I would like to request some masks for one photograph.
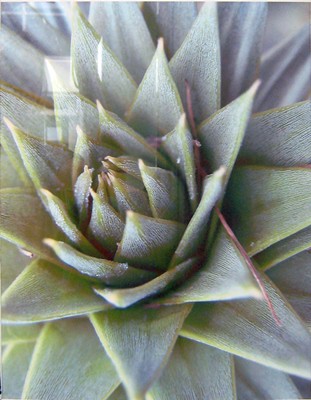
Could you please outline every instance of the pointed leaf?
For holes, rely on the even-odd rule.
[[[177,123],[183,111],[181,100],[176,86],[170,72],[164,50],[164,46],[163,39],[160,38],[157,49],[150,65],[136,93],[135,98],[129,110],[126,115],[128,123],[137,131],[146,137],[155,136],[161,136],[173,130]]]
[[[234,375],[231,356],[226,353],[205,345],[181,338],[179,338],[174,348],[173,353],[164,372],[158,381],[153,385],[148,393],[148,399],[153,400],[189,400],[208,399],[215,400],[220,399],[235,400]]]
[[[106,248],[112,253],[116,251],[117,247],[117,243],[121,240],[125,224],[119,215],[108,202],[93,191],[91,191],[93,202],[92,214],[90,222],[88,229],[89,233],[95,240]]]
[[[174,130],[168,134],[163,138],[162,147],[169,157],[172,162],[177,168],[186,182],[191,205],[192,211],[196,209],[198,201],[197,197],[198,195],[197,191],[196,176],[192,136],[188,128],[185,115],[183,114],[180,119]]]
[[[137,399],[143,399],[145,393],[159,375],[167,363],[169,356],[173,348],[182,324],[189,311],[190,307],[184,305],[175,307],[163,307],[159,309],[136,308],[132,308],[125,310],[115,310],[93,315],[92,320],[93,325],[109,356],[112,360],[131,400]]]
[[[28,343],[35,342],[42,328],[41,324],[17,325],[12,325],[9,324],[1,326],[2,339],[2,344],[7,344]]]
[[[0,201],[1,205],[0,209],[1,215],[0,236],[21,248],[33,254],[44,258],[53,261],[55,258],[52,252],[42,243],[42,239],[47,236],[58,238],[62,236],[55,226],[48,214],[44,209],[38,197],[33,192],[22,189],[2,189],[0,193]],[[13,257],[11,261],[15,261]]]
[[[143,5],[143,12],[149,28],[155,40],[160,37],[165,37],[165,47],[170,57],[172,57],[179,48],[195,20],[197,13],[197,8],[195,2],[145,2]]]
[[[98,112],[94,103],[77,93],[72,92],[62,81],[48,62],[46,62],[47,67],[52,86],[56,120],[57,128],[59,136],[64,143],[68,144],[68,146],[72,151],[75,147],[77,134],[76,131],[77,125],[92,138],[98,139],[99,133],[99,127]]]
[[[132,266],[148,269],[162,271],[167,269],[171,258],[183,234],[185,227],[183,224],[172,221],[151,218],[128,211],[123,237],[119,245],[115,258],[116,261],[123,262],[129,262]]]
[[[1,29],[0,48],[1,46],[0,79],[18,87],[22,87],[23,89],[36,94],[37,95],[45,95],[46,81],[44,73],[44,55],[33,46],[18,35],[3,25]],[[28,60],[27,64],[24,60]]]
[[[282,108],[271,110],[254,115],[250,122],[239,156],[244,163],[261,165],[282,166],[297,166],[311,163],[311,140],[310,117],[311,106],[309,101]]]
[[[36,136],[50,140],[56,140],[55,127],[55,121],[53,109],[47,107],[29,99],[18,93],[14,93],[13,89],[3,87],[0,92],[1,108],[2,116],[8,119],[18,128],[31,135]]]
[[[153,217],[184,222],[188,214],[187,210],[188,206],[184,187],[182,182],[170,171],[155,167],[150,167],[144,164],[142,160],[139,160],[139,165],[141,176],[148,195]]]
[[[78,229],[77,227],[72,221],[66,209],[65,205],[59,198],[55,196],[50,192],[44,189],[41,189],[40,192],[42,200],[48,212],[49,212],[55,223],[63,232],[72,243],[87,252],[92,255],[98,256],[99,254],[97,250],[93,246],[86,238]]]
[[[203,193],[199,204],[187,227],[183,236],[175,252],[171,262],[170,267],[174,266],[199,253],[202,252],[202,247],[205,243],[208,229],[209,218],[213,208],[221,196],[223,189],[224,177],[226,172],[225,168],[221,168],[203,181]]]
[[[269,271],[268,275],[281,291],[290,303],[307,324],[311,328],[311,306],[310,302],[311,290],[311,277],[310,273],[311,255],[309,251],[304,251],[282,262]]]
[[[311,58],[309,46],[310,34],[308,24],[299,31],[294,36],[287,38],[282,42],[271,49],[263,58],[260,70],[260,78],[263,83],[259,91],[255,106],[256,111],[267,110],[271,108],[284,106],[307,99],[310,89],[310,66]]]
[[[88,256],[76,250],[68,244],[50,239],[45,239],[44,242],[53,249],[56,254],[62,261],[82,274],[87,276],[97,281],[106,283],[107,285],[120,287],[125,286],[131,286],[143,283],[154,276],[152,273],[136,269],[131,267],[126,263],[118,263],[103,259]]]
[[[276,324],[265,302],[253,299],[233,302],[226,302],[210,304],[197,304],[183,326],[181,335],[199,341],[267,366],[301,377],[310,378],[311,372],[310,364],[311,348],[311,335],[299,318],[273,285],[266,278],[262,277],[267,291],[277,314],[281,322],[281,327]]]
[[[112,304],[120,308],[126,308],[138,302],[151,296],[156,296],[169,289],[180,281],[185,279],[186,277],[196,264],[197,259],[189,259],[183,263],[153,279],[143,285],[127,289],[110,289],[108,288],[100,289],[95,288],[95,292]]]
[[[251,113],[253,100],[258,86],[258,82],[254,82],[256,83],[245,93],[223,108],[206,120],[200,125],[198,137],[201,144],[201,151],[211,171],[213,171],[224,165],[227,169],[227,174],[226,181],[228,181],[242,142]]]
[[[255,80],[258,69],[262,38],[263,36],[267,11],[267,5],[264,3],[244,3],[228,3],[218,4],[219,18],[222,70],[222,106],[224,106],[232,101],[246,91]]]
[[[266,398],[288,400],[297,399],[302,398],[298,390],[288,375],[282,372],[253,363],[237,357],[235,359],[237,392],[239,400],[252,400],[255,398],[268,399]]]
[[[185,81],[186,79],[191,87],[192,103],[195,119],[200,122],[215,112],[220,108],[220,92],[221,88],[220,63],[220,50],[218,32],[217,7],[216,3],[206,3],[201,9],[200,13],[188,34],[180,47],[170,62],[169,66],[183,101],[184,109],[187,109],[187,101]]]
[[[102,141],[93,139],[82,131],[81,128],[77,127],[77,138],[74,150],[73,161],[73,169],[72,174],[74,183],[78,175],[82,172],[85,165],[98,169],[102,166],[102,160],[109,155],[118,155],[119,153],[117,149],[106,145],[104,147],[100,142]]]
[[[105,158],[105,162],[108,167],[106,168],[109,168],[117,172],[124,172],[128,174],[141,181],[142,179],[141,173],[138,165],[138,161],[136,157],[126,156],[114,157],[108,156]]]
[[[91,187],[92,187],[93,179],[92,175],[94,171],[93,169],[89,169],[87,165],[86,165],[83,172],[78,176],[76,181],[74,185],[74,193],[75,205],[78,211],[79,217],[79,226],[81,227],[88,218],[89,206],[89,199]]]
[[[251,296],[260,297],[260,292],[257,284],[249,270],[244,259],[232,241],[223,228],[219,228],[213,247],[210,251],[207,261],[196,273],[181,286],[175,289],[159,300],[160,303],[167,304],[177,304],[190,302],[215,301],[237,299]]]
[[[150,145],[147,142],[142,136],[137,133],[124,122],[114,114],[107,111],[97,102],[99,113],[101,133],[106,143],[110,143],[117,147],[126,154],[145,159],[153,163],[158,162],[160,166],[164,167],[167,166],[167,162],[163,156],[159,153]]]
[[[25,167],[36,189],[43,187],[59,193],[62,196],[66,196],[66,193],[71,184],[70,175],[72,160],[72,153],[62,146],[56,144],[48,143],[46,140],[28,135],[13,125],[9,120],[5,120],[11,132]]]
[[[58,400],[80,398],[87,400],[102,400],[107,398],[119,384],[119,379],[112,364],[102,348],[89,322],[85,319],[71,319],[47,324],[42,332],[34,349],[34,353],[26,379],[22,399],[53,399]],[[62,357],[58,357],[61,350]]]
[[[100,3],[92,2],[90,6],[89,18],[90,22],[96,31],[102,36],[104,40],[132,75],[136,82],[140,82],[152,59],[155,49],[149,32],[138,4],[133,2],[129,3],[105,2]],[[109,23],[105,23],[102,21],[109,21]]]
[[[2,377],[3,385],[2,392],[3,398],[8,399],[20,399],[22,394],[23,386],[24,382],[31,359],[33,352],[34,347],[34,343],[16,343],[9,345],[3,355],[2,372]]]
[[[152,215],[147,194],[144,189],[142,183],[128,175],[129,174],[114,172],[113,170],[109,170],[108,175],[108,185],[109,195],[114,198],[115,204],[111,201],[114,206],[118,210],[123,218],[128,210],[129,210],[146,215]]]
[[[137,86],[130,75],[89,23],[77,6],[74,7],[73,30],[71,45],[71,51],[73,66],[73,73],[80,93],[93,101],[99,100],[108,109],[122,115],[130,105],[134,96]]]
[[[259,265],[262,270],[266,270],[283,261],[303,251],[311,248],[311,226],[310,226],[280,241],[269,247],[260,253],[256,257],[256,261]]]
[[[27,267],[22,273],[3,294],[2,299],[2,317],[4,321],[31,322],[43,321],[57,319],[64,317],[81,315],[109,308],[109,305],[101,298],[95,295],[90,286],[90,284],[63,270],[55,265],[42,260],[36,260]]]
[[[300,168],[275,168],[253,167],[244,167],[236,169],[233,175],[227,197],[230,206],[231,226],[244,248],[250,255],[254,255],[275,243],[289,236],[310,225],[311,221],[311,170]]]

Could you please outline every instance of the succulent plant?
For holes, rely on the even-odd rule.
[[[94,3],[90,5],[89,22],[77,5],[73,5],[71,38],[50,19],[31,7],[31,30],[22,31],[14,19],[4,18],[1,40],[2,157],[1,222],[3,281],[2,312],[4,398],[47,399],[138,400],[273,399],[301,398],[293,376],[310,379],[310,290],[311,202],[311,142],[308,76],[310,62],[307,27],[260,58],[266,11],[265,3],[205,3],[198,14],[196,3]],[[66,55],[70,47],[73,86],[53,65],[51,57]],[[41,91],[46,69],[52,89],[52,99]]]

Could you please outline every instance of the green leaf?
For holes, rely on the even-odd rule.
[[[53,219],[55,223],[62,231],[73,244],[84,251],[89,253],[91,255],[98,256],[99,254],[97,250],[94,247],[78,229],[76,225],[72,221],[66,209],[65,205],[59,198],[55,196],[50,192],[44,189],[40,189],[41,198],[47,210]],[[50,237],[48,233],[45,237]]]
[[[262,277],[271,302],[281,322],[281,326],[277,325],[265,302],[253,299],[231,302],[197,304],[185,322],[180,335],[199,341],[264,365],[301,377],[310,378],[311,334],[289,305],[274,286],[266,278]]]
[[[34,347],[34,343],[15,343],[8,346],[3,355],[2,372],[2,377],[3,385],[2,392],[3,398],[8,399],[20,399],[22,394],[23,386],[24,382],[31,359]]]
[[[150,167],[144,164],[143,160],[139,160],[139,168],[143,182],[148,194],[152,214],[154,218],[160,218],[169,220],[173,220],[185,222],[188,214],[188,205],[184,186],[182,181],[181,181],[170,171],[155,167]]]
[[[120,287],[124,286],[126,287],[143,283],[147,280],[153,277],[153,274],[149,272],[136,269],[131,267],[126,263],[118,263],[103,259],[88,256],[76,250],[68,244],[50,239],[45,239],[43,242],[53,249],[56,254],[62,261],[82,274],[87,276],[97,281],[106,283],[107,285]]]
[[[11,344],[26,343],[35,342],[42,328],[41,324],[17,325],[3,324],[1,327],[2,340],[2,344]]]
[[[100,140],[93,139],[82,131],[81,128],[77,127],[77,138],[74,150],[73,161],[73,172],[72,170],[73,182],[74,182],[79,174],[83,172],[84,165],[87,165],[96,169],[100,169],[102,166],[102,160],[109,155],[118,155],[119,151],[115,148],[107,146],[108,145],[103,146]]]
[[[46,400],[52,398],[56,400],[70,399],[99,400],[107,399],[119,384],[119,379],[112,364],[102,348],[89,322],[85,319],[72,319],[47,324],[40,336],[35,347],[33,356],[26,379],[22,398]],[[58,356],[61,351],[62,357]]]
[[[152,215],[147,194],[142,183],[134,178],[125,173],[119,173],[114,171],[110,169],[107,174],[108,188],[110,198],[113,205],[118,211],[123,218],[128,210],[129,210],[146,215]]]
[[[303,251],[311,248],[311,226],[310,226],[280,241],[269,247],[255,257],[257,262],[262,270],[266,270],[283,261]]]
[[[113,208],[108,202],[108,201],[93,191],[91,189],[91,193],[93,200],[93,205],[91,218],[90,223],[88,227],[88,231],[92,238],[106,248],[112,253],[116,251],[117,247],[117,243],[121,240],[125,224],[120,216]]]
[[[98,112],[94,103],[93,103],[78,93],[75,93],[66,87],[54,70],[50,63],[46,62],[47,68],[51,82],[53,91],[54,107],[57,128],[59,136],[63,142],[67,144],[72,151],[75,147],[77,135],[76,130],[78,126],[92,138],[97,140],[99,136],[99,121]]]
[[[158,162],[161,167],[166,167],[168,163],[163,156],[159,153],[150,145],[147,142],[142,136],[137,133],[113,113],[107,111],[97,102],[99,113],[101,132],[104,141],[113,145],[120,149],[124,153],[138,158],[142,158],[154,164]]]
[[[2,299],[2,317],[4,321],[29,322],[33,322],[51,320],[71,316],[81,315],[106,309],[110,307],[103,299],[95,295],[91,288],[90,284],[63,270],[55,265],[42,260],[36,260],[29,265],[3,294]]]
[[[96,314],[91,317],[92,322],[99,337],[104,346],[107,353],[112,360],[131,400],[142,400],[147,390],[158,377],[165,366],[176,341],[181,326],[190,309],[187,305],[173,307],[162,307],[158,309],[136,308],[130,308],[126,310],[114,310],[104,313]]]
[[[125,156],[115,157],[108,156],[106,157],[105,158],[104,165],[109,169],[113,170],[117,172],[124,172],[128,174],[141,181],[142,179],[141,173],[138,165],[138,161],[136,157],[129,156]]]
[[[92,2],[90,5],[89,18],[90,22],[96,31],[102,36],[104,40],[132,75],[136,82],[140,82],[152,59],[155,49],[147,26],[138,4],[133,2],[131,3],[104,2],[100,3]],[[109,21],[109,23],[103,23],[103,21]]]
[[[1,278],[1,291],[3,292],[13,281],[26,266],[29,262],[32,255],[32,253],[29,253],[29,256],[22,252],[23,250],[19,248],[5,240],[0,239],[0,246]],[[2,208],[2,201],[1,206]]]
[[[117,307],[122,308],[126,308],[142,300],[152,296],[156,296],[176,285],[179,282],[185,279],[186,277],[196,264],[197,259],[190,259],[168,271],[167,271],[143,285],[127,289],[115,289],[103,288],[105,289],[95,288],[95,292],[101,296],[106,300]]]
[[[232,400],[236,399],[235,392],[234,375],[232,357],[228,354],[208,346],[185,339],[179,338],[174,348],[173,353],[165,370],[159,380],[153,385],[148,393],[148,400],[178,400],[221,399]]]
[[[0,187],[2,188],[19,187],[23,187],[24,183],[13,166],[8,156],[4,150],[2,145],[1,143],[0,152],[0,167],[1,171],[0,178]]]
[[[50,143],[43,139],[28,135],[13,125],[9,120],[4,120],[11,131],[25,168],[29,175],[36,189],[43,187],[53,191],[58,192],[60,196],[65,197],[71,184],[71,177],[72,153],[62,146],[57,144]]]
[[[0,192],[0,201],[1,205],[0,210],[1,214],[0,233],[1,237],[23,249],[28,253],[53,261],[56,259],[53,253],[42,243],[42,239],[47,236],[57,238],[62,237],[47,213],[44,209],[38,197],[31,191],[24,189],[2,189]],[[15,257],[10,261],[14,262]],[[32,205],[27,207],[24,205]]]
[[[271,369],[236,357],[235,359],[236,373],[237,394],[240,400],[267,399],[276,399],[289,400],[301,398],[301,395],[291,379],[288,375],[282,372]]]
[[[73,65],[73,75],[81,94],[93,101],[99,100],[104,106],[104,107],[121,115],[128,109],[134,97],[137,86],[128,72],[121,63],[115,56],[89,23],[77,6],[75,6],[73,12],[73,31],[71,41],[71,53]]]
[[[268,275],[288,300],[297,313],[299,314],[309,327],[311,327],[311,306],[310,302],[311,290],[311,278],[310,271],[311,255],[309,251],[304,251],[280,263],[269,271],[268,270]]]
[[[108,399],[109,400],[127,400],[127,398],[125,390],[124,390],[122,385],[119,385],[118,387],[112,394]],[[95,4],[97,3],[93,3],[91,4]]]
[[[259,83],[255,82],[251,88],[245,93],[223,108],[206,120],[199,126],[198,133],[198,137],[201,144],[201,152],[211,171],[213,171],[225,165],[227,171],[226,182],[228,182],[231,172],[236,160],[240,147],[242,143],[247,126],[251,113],[253,100]]]
[[[263,57],[260,69],[260,78],[263,83],[256,98],[255,109],[261,111],[276,107],[280,107],[298,102],[307,99],[310,93],[310,64],[311,58],[309,49],[310,45],[310,39],[309,24],[306,24],[303,28],[298,31],[294,36],[287,38],[267,52]]]
[[[302,168],[278,168],[256,167],[244,167],[235,169],[227,196],[227,202],[231,218],[231,227],[249,255],[254,255],[262,250],[310,225],[311,221],[311,170]]]
[[[80,229],[84,224],[84,222],[88,219],[89,205],[89,199],[91,187],[92,187],[93,179],[92,175],[95,169],[89,169],[87,165],[86,165],[83,172],[78,176],[76,181],[74,185],[74,193],[75,205],[78,211],[79,217],[79,223]]]
[[[59,29],[51,24],[49,20],[50,13],[56,13],[58,20],[60,16],[54,8],[49,10],[45,9],[41,14],[37,9],[36,6],[27,3],[19,5],[14,4],[10,7],[3,10],[3,18],[2,22],[19,34],[19,36],[34,46],[44,54],[50,56],[63,57],[68,56],[70,49],[70,39],[63,31],[63,29]]]
[[[213,246],[208,255],[207,260],[198,271],[181,286],[164,296],[159,302],[163,304],[177,304],[189,302],[215,301],[237,299],[251,296],[260,297],[260,291],[244,259],[224,229],[220,227]]]
[[[218,32],[217,7],[216,3],[206,3],[202,8],[198,16],[182,44],[175,54],[169,64],[172,75],[177,85],[180,94],[183,101],[184,109],[187,109],[187,101],[185,79],[189,83],[191,90],[192,103],[195,119],[200,122],[215,112],[220,108],[221,75],[220,68],[220,50]]]
[[[31,135],[40,137],[49,140],[53,140],[57,139],[57,135],[55,133],[55,119],[53,109],[49,108],[31,100],[19,94],[14,92],[12,88],[2,87],[0,91],[1,108],[2,116],[8,119],[18,128]]]
[[[183,234],[185,227],[183,224],[172,221],[150,218],[128,210],[123,236],[118,248],[115,258],[116,261],[123,262],[127,261],[134,266],[139,268],[148,269],[159,271],[163,271],[167,269],[171,258]]]
[[[226,172],[225,168],[221,168],[210,176],[205,179],[203,183],[203,193],[199,204],[187,227],[181,240],[175,252],[171,262],[170,267],[174,266],[199,253],[202,252],[202,247],[205,243],[208,230],[208,226],[209,218],[213,208],[222,194],[224,181],[224,177]]]
[[[183,178],[186,182],[192,210],[194,212],[198,203],[198,197],[196,180],[196,176],[192,136],[188,128],[185,115],[183,114],[180,119],[174,130],[162,138],[162,149],[166,152],[173,164],[181,174]]]
[[[197,6],[195,2],[143,2],[143,8],[144,16],[154,39],[155,40],[161,37],[165,38],[165,47],[168,55],[172,57],[178,49],[189,31],[197,16]]]
[[[264,3],[244,3],[228,3],[218,4],[221,53],[221,58],[222,62],[221,67],[222,72],[221,76],[222,82],[222,106],[224,106],[239,96],[249,88],[256,78],[260,59],[261,47],[261,42],[263,37],[267,12],[267,5]]]
[[[160,38],[157,49],[150,65],[137,91],[133,102],[129,110],[126,115],[126,118],[130,126],[131,126],[145,137],[156,136],[162,136],[174,129],[183,111],[181,100],[176,86],[170,72],[164,50],[164,46],[163,39]]]
[[[1,29],[0,48],[1,46],[0,79],[12,85],[23,88],[25,90],[40,95],[45,94],[44,89],[46,86],[46,81],[44,71],[44,55],[33,46],[18,35],[3,25],[2,24]],[[24,60],[28,60],[27,64]]]
[[[250,164],[278,166],[300,166],[311,163],[311,141],[310,118],[310,102],[308,101],[281,108],[275,109],[260,113],[254,115],[250,122],[239,156],[242,162]]]

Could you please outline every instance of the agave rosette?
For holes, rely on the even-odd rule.
[[[1,61],[2,133],[2,183],[1,196],[1,226],[4,293],[2,297],[4,392],[10,398],[41,399],[202,399],[297,398],[301,396],[289,375],[310,379],[310,295],[311,197],[311,159],[310,104],[305,100],[308,92],[308,30],[301,31],[265,56],[261,68],[261,85],[256,81],[266,12],[265,3],[205,4],[198,15],[196,3],[145,3],[142,8],[135,3],[94,3],[90,5],[89,21],[74,5],[71,42],[73,90],[43,57],[67,53],[70,46],[68,37],[33,8],[33,23],[40,32],[23,38],[4,24],[2,35],[3,56]],[[44,68],[48,69],[54,99],[42,98],[41,85]],[[58,139],[45,136],[55,126]]]

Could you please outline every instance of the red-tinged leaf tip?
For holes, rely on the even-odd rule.
[[[226,221],[223,215],[220,211],[218,207],[215,207],[216,212],[223,226],[228,234],[235,244],[241,254],[245,260],[248,267],[255,279],[270,310],[273,318],[278,326],[282,326],[281,322],[276,313],[273,305],[271,301],[264,285],[258,272],[252,262],[250,258],[245,250],[238,240],[234,233]]]

